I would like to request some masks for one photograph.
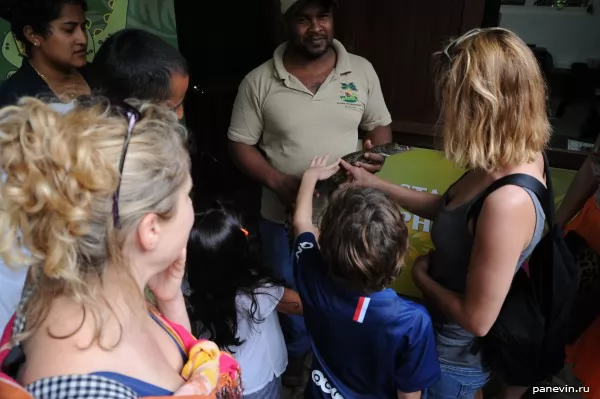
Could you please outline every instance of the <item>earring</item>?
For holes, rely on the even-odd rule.
[[[40,45],[38,44],[40,43],[36,42],[33,44],[37,47]]]

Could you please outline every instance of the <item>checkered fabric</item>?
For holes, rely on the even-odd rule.
[[[20,301],[17,307],[15,320],[13,327],[13,339],[12,345],[18,345],[19,343],[14,340],[15,336],[23,332],[25,328],[25,316],[23,310],[26,303],[33,293],[33,287],[27,287],[23,290]]]
[[[69,375],[46,378],[36,381],[26,386],[26,390],[36,399],[135,399],[138,397],[133,390],[119,383],[103,377],[91,375]]]
[[[67,375],[41,379],[34,382],[24,388],[36,399],[136,399],[137,395],[133,390],[117,382],[103,377],[92,375]],[[22,333],[25,327],[25,317],[23,311],[24,305],[33,293],[33,288],[26,288],[23,292],[18,308],[13,329],[13,336]],[[13,340],[13,345],[19,345],[20,343]]]

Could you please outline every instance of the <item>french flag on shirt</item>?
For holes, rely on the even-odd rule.
[[[353,319],[354,321],[359,323],[363,323],[364,318],[368,307],[370,302],[370,298],[366,297],[360,297],[354,315]]]

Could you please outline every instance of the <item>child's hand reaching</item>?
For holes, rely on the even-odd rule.
[[[327,163],[329,156],[326,155],[322,156],[318,156],[312,159],[309,169],[304,173],[298,195],[293,219],[294,233],[296,238],[300,233],[308,231],[317,232],[312,222],[312,203],[316,183],[320,180],[325,180],[329,178],[339,171],[340,167],[340,159],[329,165]]]
[[[329,178],[335,174],[340,168],[340,159],[329,165],[327,163],[329,156],[327,153],[326,155],[314,157],[311,162],[310,167],[305,173],[305,175],[309,175],[319,180],[325,180]]]

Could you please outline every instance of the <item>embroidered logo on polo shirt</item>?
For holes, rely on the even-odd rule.
[[[356,83],[350,82],[352,83],[341,83],[342,96],[341,94],[340,99],[346,103],[356,103],[359,99],[357,94],[358,90],[355,84]]]

